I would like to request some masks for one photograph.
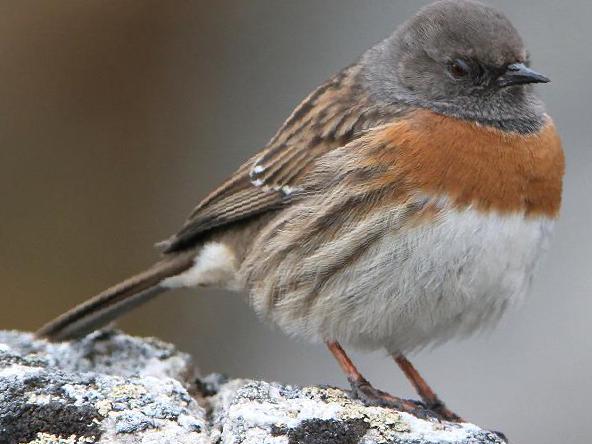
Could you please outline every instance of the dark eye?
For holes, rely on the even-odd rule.
[[[460,59],[456,59],[450,63],[448,68],[450,73],[454,78],[459,79],[466,77],[470,74],[470,68],[468,64],[464,61]]]

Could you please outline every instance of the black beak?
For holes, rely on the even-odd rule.
[[[506,70],[496,81],[497,85],[501,87],[516,85],[535,83],[546,83],[550,82],[550,79],[543,75],[529,68],[521,63],[516,63],[507,66]]]

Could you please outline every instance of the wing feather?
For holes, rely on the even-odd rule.
[[[162,244],[165,253],[178,252],[193,246],[210,230],[246,219],[265,212],[275,210],[287,205],[299,196],[301,179],[319,157],[358,138],[371,128],[382,124],[403,113],[403,109],[399,107],[386,112],[384,106],[379,113],[360,89],[359,69],[354,65],[335,76],[307,97],[296,109],[272,139],[267,147],[240,167],[230,178],[206,197],[193,211],[180,231]]]

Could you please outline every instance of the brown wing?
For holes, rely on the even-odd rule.
[[[296,109],[265,148],[259,153],[241,166],[229,179],[205,198],[193,211],[180,231],[163,243],[165,254],[191,248],[209,230],[248,218],[286,205],[298,195],[299,180],[319,156],[348,143],[363,134],[367,129],[383,123],[404,111],[400,108],[389,109],[371,104],[361,87],[359,68],[353,65],[332,78],[307,97]]]

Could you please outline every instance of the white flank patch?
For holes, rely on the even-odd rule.
[[[232,287],[236,272],[236,258],[232,251],[224,244],[217,242],[213,242],[207,244],[199,251],[194,260],[194,264],[191,268],[180,274],[166,279],[162,281],[161,285],[166,288],[182,288],[198,286],[215,285],[215,284],[227,287]]]
[[[294,187],[287,185],[285,185],[281,187],[281,191],[287,196],[288,196],[297,191],[301,191],[299,187]]]
[[[261,165],[256,165],[253,169],[253,173],[255,174],[259,174],[265,171],[265,167],[264,167]]]

